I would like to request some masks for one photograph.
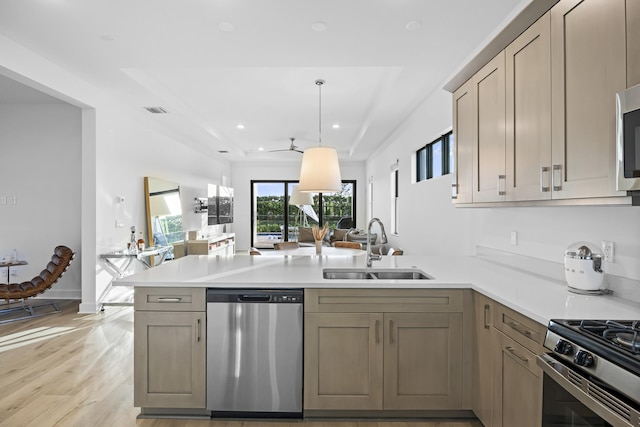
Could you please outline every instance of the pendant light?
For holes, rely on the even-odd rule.
[[[321,132],[322,132],[321,110],[322,106],[321,101],[321,90],[324,80],[316,80],[315,83],[319,89],[319,143],[317,147],[305,149],[302,158],[298,190],[301,192],[326,193],[341,192],[341,176],[336,148],[326,147],[322,146]]]

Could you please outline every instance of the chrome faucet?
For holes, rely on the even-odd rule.
[[[367,239],[366,258],[367,256],[366,263],[367,267],[372,267],[372,261],[377,260],[381,260],[381,254],[371,254],[371,232],[373,224],[376,222],[378,223],[381,229],[381,243],[387,243],[387,238],[383,224],[379,218],[373,218],[368,222],[367,233]]]

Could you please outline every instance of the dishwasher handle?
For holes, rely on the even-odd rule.
[[[241,294],[243,295],[238,295],[238,301],[241,302],[270,302],[271,300],[271,295],[267,294]]]

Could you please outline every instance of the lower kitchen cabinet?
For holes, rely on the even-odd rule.
[[[476,414],[483,422],[485,426],[500,427],[540,427],[542,412],[542,370],[536,365],[536,355],[544,351],[542,344],[545,335],[546,327],[513,310],[476,293],[476,323],[477,341],[483,340],[474,367],[479,370],[474,373],[474,379],[479,378],[480,382],[475,384],[478,388],[473,393],[485,394],[482,407]],[[490,400],[492,406],[490,420],[486,420],[486,408],[484,404]],[[490,333],[488,334],[485,325],[491,321]],[[485,348],[489,335],[491,348]],[[491,377],[487,379],[485,370],[489,370]],[[485,312],[488,303],[489,313]],[[491,364],[487,359],[488,355],[491,359]],[[483,361],[479,362],[481,356]]]
[[[492,368],[493,364],[492,352],[493,348],[491,340],[493,301],[489,298],[475,291],[473,296],[474,304],[474,313],[475,319],[474,326],[473,353],[474,357],[472,371],[472,408],[475,414],[484,426],[488,427],[492,425],[492,411],[493,407],[492,400],[493,378],[493,372]]]
[[[305,338],[304,403],[305,409],[360,410],[371,410],[382,409],[382,392],[383,384],[382,369],[383,357],[382,334],[382,314],[376,313],[306,313],[305,318]]]
[[[419,409],[460,409],[462,390],[462,313],[384,313],[384,409],[402,410]]]
[[[420,290],[305,290],[305,353],[304,410],[463,410],[463,337],[462,291]],[[404,310],[416,310],[416,305],[428,310],[431,304],[436,312],[401,312]],[[347,308],[355,311],[376,309],[375,312],[339,312]]]
[[[494,329],[492,333],[492,340],[494,348],[494,360],[493,371],[494,375],[493,400],[494,406],[492,427],[508,427],[512,426],[527,427],[540,427],[542,411],[542,370],[536,366],[536,355],[530,351],[502,333]]]
[[[205,409],[206,403],[206,311],[190,311],[204,306],[205,296],[192,293],[187,289],[138,288],[135,295],[136,309],[134,316],[134,406],[144,408],[174,408]],[[152,306],[152,310],[144,309]]]

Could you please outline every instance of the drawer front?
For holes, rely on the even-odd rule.
[[[305,289],[305,312],[328,312],[359,313],[382,312],[462,312],[463,302],[463,290],[459,289],[450,290],[436,289]]]
[[[546,327],[513,310],[499,304],[498,303],[495,310],[494,327],[501,331],[506,335],[525,347],[532,352],[537,354],[543,352],[542,346],[546,331]]]
[[[536,354],[535,354],[525,347],[509,337],[499,332],[494,331],[494,343],[496,343],[496,349],[499,348],[503,355],[501,357],[502,359],[509,358],[527,370],[536,377],[541,377],[542,370],[536,365]]]
[[[135,310],[152,311],[206,311],[206,288],[135,288],[134,305]]]

